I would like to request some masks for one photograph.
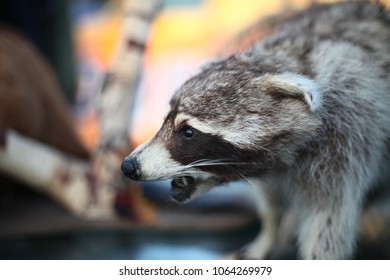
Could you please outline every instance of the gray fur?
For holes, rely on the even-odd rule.
[[[240,179],[244,179],[289,201],[289,206],[297,213],[299,222],[297,231],[300,256],[306,259],[337,259],[350,258],[353,253],[357,232],[357,225],[364,197],[370,187],[389,171],[390,127],[390,16],[380,4],[357,3],[344,3],[313,7],[278,27],[270,37],[259,43],[249,52],[236,55],[209,65],[181,87],[171,100],[171,110],[158,134],[149,142],[132,153],[128,158],[138,162],[142,180],[156,180],[169,177],[176,178],[176,189],[185,196],[180,196],[182,201],[186,201],[217,185]],[[245,258],[261,258],[267,255],[274,241],[275,227],[277,216],[259,206],[263,218],[272,229],[260,235],[244,252]],[[183,134],[188,127],[195,128],[193,140],[184,138]],[[157,177],[155,165],[156,160],[161,165]],[[194,178],[189,184],[186,175]],[[185,193],[186,185],[192,192]]]

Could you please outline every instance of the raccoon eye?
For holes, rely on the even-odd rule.
[[[188,126],[184,126],[180,131],[180,134],[186,138],[191,138],[193,136],[194,132],[192,127]]]

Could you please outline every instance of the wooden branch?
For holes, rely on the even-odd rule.
[[[115,217],[113,202],[115,194],[115,187],[103,184],[107,183],[93,173],[90,163],[64,153],[50,146],[37,141],[10,130],[0,130],[0,171],[19,180],[31,186],[36,190],[44,193],[52,197],[73,213],[79,216],[86,218],[111,219]]]
[[[127,0],[124,4],[123,36],[118,54],[112,68],[109,72],[102,94],[100,106],[101,137],[98,151],[92,156],[90,161],[83,161],[51,146],[51,142],[44,143],[18,133],[13,130],[5,130],[0,128],[0,171],[15,178],[52,197],[73,213],[84,218],[93,219],[115,219],[116,215],[114,210],[115,198],[119,190],[127,184],[120,170],[122,156],[118,151],[130,150],[128,130],[135,89],[142,69],[142,58],[150,25],[158,6],[158,0],[145,1]],[[48,90],[48,94],[54,98],[59,94]],[[34,59],[34,54],[25,59]],[[61,123],[57,127],[60,132]],[[57,131],[56,136],[60,135]]]
[[[159,0],[140,1],[128,0],[124,2],[124,12],[123,33],[119,49],[118,54],[112,68],[107,75],[106,81],[102,89],[99,109],[100,127],[100,138],[99,151],[102,152],[109,150],[120,151],[129,150],[129,124],[131,121],[131,117],[130,113],[133,107],[135,91],[141,73],[142,65],[142,58],[148,36],[148,32],[153,18],[159,7]]]

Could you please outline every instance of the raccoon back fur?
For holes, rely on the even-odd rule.
[[[390,171],[390,15],[380,4],[348,2],[339,4],[314,6],[276,27],[273,33],[257,44],[250,50],[207,65],[196,75],[185,82],[170,100],[170,110],[158,134],[126,157],[122,164],[123,173],[134,180],[155,180],[172,179],[171,197],[176,201],[185,202],[198,196],[213,187],[237,180],[246,180],[264,191],[284,197],[298,217],[297,236],[300,257],[306,259],[342,259],[352,257],[357,235],[357,227],[364,197],[371,186]],[[244,249],[243,258],[265,258],[275,241],[278,214],[272,211],[274,198],[259,195],[259,213],[265,227],[254,241]]]

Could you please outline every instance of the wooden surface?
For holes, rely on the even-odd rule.
[[[153,206],[156,215],[156,219],[149,223],[139,222],[133,219],[124,218],[115,220],[87,220],[78,218],[46,196],[27,189],[22,186],[12,186],[9,180],[3,179],[0,189],[0,223],[1,227],[0,234],[0,238],[16,237],[21,236],[54,234],[64,232],[68,232],[106,230],[155,230],[180,232],[191,231],[202,231],[206,232],[225,231],[239,229],[250,225],[256,222],[255,215],[253,211],[238,204],[228,207],[229,203],[218,203],[214,206],[206,206],[199,203],[191,204],[188,206],[182,206],[168,202],[163,204]]]
[[[43,195],[32,191],[20,185],[12,186],[10,180],[1,179],[0,184],[0,243],[15,242],[15,240],[39,240],[40,244],[47,244],[43,241],[48,239],[49,243],[68,235],[94,236],[100,233],[108,232],[115,236],[129,236],[129,239],[147,237],[147,242],[154,242],[156,238],[160,244],[166,242],[168,247],[173,238],[185,238],[190,240],[185,241],[196,246],[197,238],[202,237],[210,247],[217,246],[215,236],[221,235],[220,245],[231,249],[233,245],[224,243],[233,241],[237,243],[242,239],[242,245],[253,238],[256,233],[253,228],[259,225],[252,210],[230,200],[220,200],[213,204],[206,201],[185,205],[173,204],[162,195],[160,198],[152,197],[156,219],[153,223],[141,223],[134,220],[124,219],[113,221],[95,220],[95,221],[79,219],[51,200]],[[390,259],[390,193],[384,192],[375,195],[363,214],[361,221],[360,235],[354,259]],[[278,244],[271,256],[272,259],[296,259],[296,248],[290,244]],[[56,252],[56,248],[51,248],[50,252]],[[100,253],[105,256],[104,252]]]

